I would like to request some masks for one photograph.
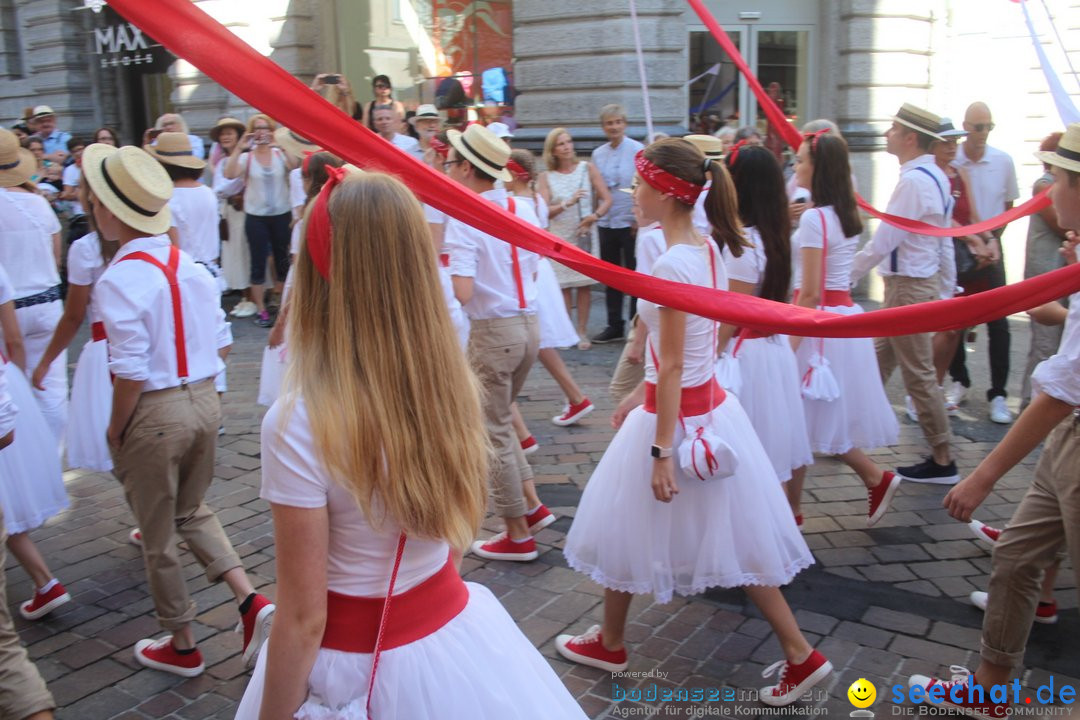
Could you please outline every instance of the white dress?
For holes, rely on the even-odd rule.
[[[489,589],[474,583],[466,583],[470,595],[466,607],[443,627],[420,640],[381,652],[371,705],[372,716],[380,720],[437,718],[444,720],[584,720],[585,715],[540,653],[533,647]],[[352,495],[328,474],[314,450],[314,442],[303,399],[297,399],[291,416],[284,417],[284,399],[272,407],[263,420],[263,480],[261,496],[271,502],[301,508],[327,507],[330,519],[327,576],[329,590],[352,596],[381,597],[386,595],[400,531],[389,517],[377,531],[366,519]],[[309,696],[294,716],[299,720],[365,720],[372,655],[320,648],[307,681]],[[408,539],[394,590],[396,595],[409,590],[440,571],[447,561],[449,548],[444,542],[412,538]],[[268,644],[264,646],[235,718],[239,720],[257,719],[265,682]]]
[[[246,290],[250,284],[250,252],[245,233],[245,215],[243,211],[234,209],[225,199],[244,190],[244,182],[242,176],[230,180],[224,177],[223,170],[228,158],[224,156],[215,167],[213,188],[221,202],[219,206],[221,215],[226,221],[228,228],[228,240],[221,243],[220,260],[222,275],[227,290]]]
[[[15,442],[0,452],[0,505],[3,512],[3,522],[9,534],[23,533],[40,527],[45,521],[68,507],[69,503],[63,482],[61,465],[53,432],[39,409],[28,379],[4,357],[0,356],[5,365],[9,393],[18,411],[15,421]],[[0,266],[0,305],[10,302],[15,298],[5,270]]]
[[[807,429],[813,451],[825,454],[842,454],[854,448],[865,449],[894,445],[898,442],[899,426],[881,382],[873,340],[869,338],[804,338],[797,351],[800,377],[808,369],[811,356],[821,348],[840,389],[840,397],[832,401],[803,399]],[[838,216],[831,206],[806,210],[793,238],[794,288],[802,287],[801,248],[823,248],[822,216],[826,223],[828,242],[826,257],[826,290],[849,291],[851,271],[859,237],[845,238]],[[862,314],[861,305],[824,306],[823,310],[843,315]]]
[[[568,314],[554,267],[549,259],[541,257],[538,264],[536,279],[536,290],[537,294],[536,309],[540,336],[539,349],[564,348],[576,345],[580,339]],[[515,202],[531,204],[543,226],[544,220],[540,217],[541,207],[546,212],[546,205],[540,197],[532,198],[515,196]]]
[[[571,198],[577,190],[584,190],[586,194],[575,204],[549,219],[549,231],[555,235],[589,253],[596,255],[597,233],[595,223],[589,232],[579,235],[577,229],[582,219],[592,212],[593,202],[593,190],[587,162],[581,161],[571,174],[551,170],[546,173],[553,206]],[[594,280],[562,264],[556,264],[554,270],[561,288],[586,287],[594,284]]]
[[[570,566],[607,588],[638,594],[652,593],[658,603],[668,602],[674,593],[692,596],[709,588],[753,585],[782,586],[814,560],[798,528],[771,463],[738,399],[730,395],[708,415],[685,419],[690,426],[706,426],[733,448],[739,459],[734,475],[704,482],[684,474],[675,461],[675,476],[679,492],[669,504],[655,500],[651,486],[652,461],[649,450],[655,440],[656,416],[639,407],[631,411],[590,478],[567,537],[564,552]],[[701,246],[674,245],[653,265],[653,275],[678,282],[713,287],[707,252],[718,253],[711,241]],[[713,321],[688,314],[682,387],[699,387],[714,377]],[[656,304],[639,299],[638,316],[648,326],[651,346],[659,348],[659,313]],[[654,383],[657,376],[650,352],[646,352],[646,380]],[[721,261],[717,258],[720,289],[728,287]],[[673,446],[677,448],[685,433],[677,422]]]
[[[69,466],[97,471],[111,471],[113,465],[106,438],[106,433],[112,409],[112,384],[108,366],[108,341],[90,338],[80,353],[73,380],[70,405],[71,411],[67,434],[67,460]],[[101,320],[99,309],[94,300],[93,287],[105,269],[97,234],[92,232],[73,242],[68,254],[68,281],[73,285],[87,286],[91,288],[86,317],[92,325]]]
[[[813,460],[803,413],[799,371],[795,354],[786,335],[777,334],[768,337],[747,339],[732,338],[727,348],[738,364],[742,382],[738,397],[767,453],[781,482],[790,480],[793,469],[812,464]],[[745,232],[753,247],[745,248],[740,258],[733,258],[729,252],[724,252],[725,266],[729,280],[739,280],[759,288],[765,274],[766,256],[760,236],[754,227],[746,227]]]

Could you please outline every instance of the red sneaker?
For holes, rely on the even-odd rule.
[[[832,672],[833,665],[815,649],[804,662],[794,667],[785,660],[773,664],[762,673],[762,677],[768,677],[779,671],[779,679],[776,685],[765,687],[760,690],[759,698],[763,704],[780,707],[794,703],[808,690],[823,680]]]
[[[524,454],[527,455],[534,453],[540,448],[534,436],[531,435],[525,439],[520,441],[521,448]]]
[[[978,681],[968,669],[954,665],[949,667],[954,679],[948,682],[922,675],[911,675],[908,682],[908,688],[920,686],[927,690],[936,685],[944,687],[944,695],[940,705],[959,710],[966,715],[983,720],[1002,720],[1008,716],[1009,703],[996,703],[988,700],[989,688],[983,688],[983,697],[979,698],[977,692],[974,697],[969,697],[968,681],[977,686]],[[954,692],[962,701],[958,704],[951,699],[954,686],[959,688]]]
[[[872,527],[885,515],[901,482],[900,478],[890,471],[883,471],[881,482],[875,487],[868,490],[868,517],[867,526]]]
[[[626,648],[614,651],[606,649],[603,645],[601,635],[601,629],[599,625],[593,625],[586,633],[576,636],[565,634],[557,636],[555,643],[558,653],[567,659],[585,665],[601,669],[610,672],[618,672],[626,670],[628,666]]]
[[[57,608],[69,602],[71,598],[62,584],[57,581],[46,593],[36,592],[31,599],[20,604],[19,609],[21,616],[28,620],[36,620],[48,614]]]
[[[141,548],[143,544],[141,530],[137,527],[130,531],[128,536],[129,542]]]
[[[1058,611],[1056,600],[1048,602],[1039,602],[1036,609],[1036,613],[1033,619],[1035,623],[1044,624],[1055,624],[1058,620]],[[974,606],[985,612],[988,605],[988,593],[981,591],[973,591],[969,596],[970,600]]]
[[[526,520],[529,526],[530,533],[534,535],[556,521],[556,516],[547,509],[545,505],[540,505],[538,509],[526,516]]]
[[[171,642],[173,637],[169,636],[158,640],[144,639],[137,642],[134,647],[134,656],[136,661],[145,667],[175,674],[184,677],[191,678],[200,675],[205,669],[201,652],[196,648],[194,652],[187,654],[180,654]]]
[[[987,525],[974,519],[967,525],[976,538],[983,541],[991,546],[995,545],[1000,537],[1002,530]]]
[[[558,426],[568,426],[577,422],[593,411],[595,407],[587,397],[584,397],[580,403],[567,405],[562,415],[552,418],[552,422]]]
[[[526,541],[518,542],[513,541],[504,533],[500,533],[486,541],[475,541],[471,548],[473,553],[485,559],[515,561],[531,561],[538,557],[535,541],[531,536]]]
[[[254,665],[260,648],[270,634],[272,616],[277,607],[261,594],[255,594],[251,605],[246,612],[241,614],[241,619],[236,631],[243,631],[243,661],[246,668]]]

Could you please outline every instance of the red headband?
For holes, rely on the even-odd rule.
[[[726,159],[728,167],[733,167],[737,159],[740,149],[747,146],[748,144],[746,139],[742,139],[733,144],[727,151]]]
[[[448,157],[450,146],[435,137],[430,140],[430,147],[440,156],[445,159]]]
[[[531,181],[531,176],[528,171],[524,169],[521,165],[514,160],[511,159],[507,161],[505,168],[511,172],[518,180],[525,182]]]
[[[803,134],[804,140],[808,140],[811,141],[811,151],[816,151],[818,140],[821,137],[829,133],[829,128],[824,128],[817,131]]]
[[[639,151],[635,157],[635,167],[641,179],[660,193],[673,197],[687,205],[694,205],[700,194],[704,190],[704,186],[684,180],[675,176],[656,165],[646,158],[643,151]]]
[[[308,175],[309,162],[311,158],[317,151],[304,151],[304,158],[302,162],[302,175]]]
[[[305,234],[307,250],[317,271],[325,280],[329,281],[331,254],[332,225],[328,210],[329,198],[333,190],[345,178],[347,171],[342,167],[331,167],[327,168],[328,178],[318,194],[308,219]]]

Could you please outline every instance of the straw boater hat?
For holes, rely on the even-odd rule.
[[[441,116],[436,106],[432,104],[423,104],[418,107],[414,116],[409,118],[408,121],[414,128],[418,121],[429,120],[441,121]]]
[[[158,135],[155,144],[144,146],[144,150],[162,163],[192,169],[203,169],[207,163],[193,154],[191,143],[187,134],[179,132],[165,132]]]
[[[956,138],[967,136],[968,132],[962,129],[956,129],[951,119],[943,117],[937,134],[943,139]]]
[[[0,129],[0,187],[12,187],[20,185],[30,180],[37,167],[36,158],[29,150],[22,148],[18,139],[10,130]]]
[[[238,138],[246,132],[246,127],[243,122],[235,118],[229,117],[224,117],[217,121],[214,127],[210,129],[209,136],[213,142],[218,142],[220,134],[225,128],[232,128],[237,130]]]
[[[467,126],[465,133],[452,129],[447,132],[449,142],[460,155],[479,169],[497,179],[507,182],[512,181],[512,174],[505,168],[510,156],[510,148],[487,128],[478,124]]]
[[[1061,138],[1055,151],[1042,151],[1034,153],[1041,162],[1058,167],[1076,173],[1080,173],[1080,123],[1074,123],[1069,125]]]
[[[283,126],[274,131],[274,139],[277,145],[281,147],[287,154],[303,159],[306,153],[310,153],[319,152],[322,148],[316,144],[294,133],[289,129]]]
[[[33,108],[33,110],[30,119],[36,119],[47,116],[53,115],[55,114],[52,108],[46,105],[40,105]]]
[[[170,226],[170,212],[167,204],[173,193],[173,183],[160,163],[143,150],[133,146],[116,147],[96,142],[85,149],[82,158],[83,175],[97,199],[125,224],[135,229],[155,235],[166,233]]]
[[[718,138],[711,135],[699,134],[692,134],[684,137],[683,139],[691,143],[705,154],[707,158],[720,160],[724,153],[724,148],[723,141]]]
[[[937,140],[945,139],[937,132],[942,124],[942,118],[933,113],[908,103],[904,103],[898,112],[892,119],[896,122],[909,128],[915,130]]]

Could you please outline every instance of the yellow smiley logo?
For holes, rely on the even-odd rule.
[[[848,697],[851,704],[857,708],[867,708],[874,703],[876,696],[876,690],[875,686],[864,678],[860,678],[849,687],[848,692]]]

